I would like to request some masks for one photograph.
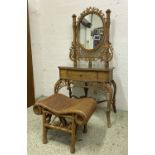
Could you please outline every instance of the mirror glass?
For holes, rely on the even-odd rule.
[[[100,43],[103,38],[103,24],[101,19],[100,16],[99,16],[95,14],[89,14],[85,16],[84,15],[84,19],[83,17],[81,24],[80,22],[79,38],[79,43],[86,49],[93,49]]]

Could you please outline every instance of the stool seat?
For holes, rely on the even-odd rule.
[[[41,101],[39,101],[35,104],[33,109],[36,114],[42,114],[41,109],[42,108],[43,108],[57,115],[70,114],[74,114],[76,115],[75,120],[78,125],[82,125],[86,123],[89,119],[92,113],[95,111],[96,107],[96,102],[94,99],[90,98],[75,99],[71,99],[66,96],[62,94],[55,94]]]

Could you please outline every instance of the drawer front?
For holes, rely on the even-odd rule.
[[[109,72],[105,72],[89,71],[74,70],[70,70],[60,69],[60,78],[63,79],[77,80],[80,81],[99,81],[103,82],[104,81],[108,81],[109,79]]]
[[[88,81],[86,80],[92,81],[96,79],[97,79],[97,75],[96,72],[92,72],[84,71],[86,72],[80,71],[68,71],[68,77],[71,77],[71,79],[76,80],[83,80]]]
[[[109,72],[98,72],[98,81],[109,81],[110,80],[109,76]]]

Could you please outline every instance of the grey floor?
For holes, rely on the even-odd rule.
[[[88,125],[88,132],[84,135],[81,128],[78,129],[78,133],[76,145],[75,147],[76,149],[74,154],[79,155],[127,155],[128,153],[128,113],[124,111],[118,111],[117,114],[111,113],[112,126],[111,128],[107,128],[106,121],[105,109],[101,107],[98,107],[97,109],[90,119]],[[69,145],[70,135],[66,134],[63,132],[52,130],[48,131],[48,143],[46,144],[42,144],[42,117],[34,114],[32,108],[33,107],[29,107],[27,112],[28,114],[28,149],[28,155],[70,155]]]

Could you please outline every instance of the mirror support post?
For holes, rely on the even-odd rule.
[[[76,46],[76,16],[74,13],[72,17],[73,19],[73,43],[74,57],[74,67],[77,67],[77,59]]]
[[[110,23],[110,15],[111,11],[108,9],[106,12],[106,42],[109,43],[109,37]]]
[[[105,63],[105,69],[109,69],[109,62],[107,60]]]
[[[111,11],[109,8],[106,12],[106,36],[105,34],[106,38],[106,41],[105,41],[108,46],[107,53],[108,55],[110,46],[109,37],[110,23],[110,15]],[[105,61],[105,68],[108,69],[109,69],[109,61],[107,61],[109,60]]]
[[[89,60],[88,67],[91,68],[92,68],[92,62],[93,61]]]

